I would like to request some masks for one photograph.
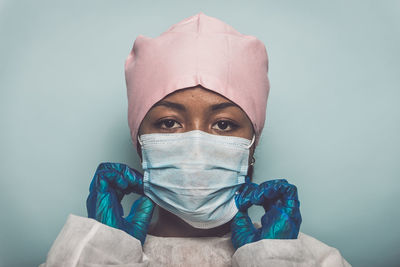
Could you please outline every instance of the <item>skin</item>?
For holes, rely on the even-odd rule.
[[[254,131],[251,121],[243,110],[238,106],[226,98],[212,91],[206,89],[200,86],[196,86],[176,91],[162,99],[150,109],[143,120],[139,129],[139,135],[153,133],[178,133],[196,130],[200,130],[212,134],[228,136],[235,136],[248,139],[252,139]],[[155,223],[151,225],[148,233],[155,236],[172,237],[197,237],[222,236],[230,231],[230,222],[215,228],[207,229],[198,229],[191,226],[182,220],[177,216],[159,207],[158,219]],[[254,153],[254,144],[250,149],[249,164]],[[141,157],[140,145],[138,147],[139,156]]]

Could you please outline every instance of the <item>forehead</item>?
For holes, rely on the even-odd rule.
[[[236,106],[233,102],[221,95],[217,93],[203,87],[199,85],[199,86],[192,87],[178,90],[168,95],[161,100],[160,101],[164,100],[183,103],[188,102],[195,102],[196,104],[203,103],[208,103],[212,104],[224,102],[228,102],[233,104]]]

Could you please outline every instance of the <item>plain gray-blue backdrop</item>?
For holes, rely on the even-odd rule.
[[[228,23],[242,33],[256,36],[264,42],[269,52],[271,89],[267,110],[267,121],[256,155],[256,182],[283,177],[298,186],[303,220],[301,231],[337,248],[353,266],[400,266],[400,210],[399,206],[400,182],[400,110],[399,105],[400,91],[400,1],[316,1],[127,1],[74,0],[64,1],[45,0],[29,1],[0,0],[0,243],[0,266],[36,266],[45,261],[46,255],[70,213],[86,216],[86,200],[89,185],[98,164],[103,161],[122,162],[139,169],[140,163],[130,140],[127,118],[127,101],[123,66],[138,34],[156,37],[172,25],[201,11]],[[258,221],[262,211],[253,208],[251,216]],[[126,210],[132,198],[124,201]]]

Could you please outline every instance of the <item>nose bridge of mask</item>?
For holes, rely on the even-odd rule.
[[[211,135],[213,134],[209,134],[200,130],[193,130],[193,131],[181,133],[169,134],[161,134],[157,133],[153,134],[145,134],[140,136],[138,135],[137,139],[142,148],[143,144],[143,142],[141,138],[141,137],[145,136],[146,137],[149,135],[158,135],[158,137],[161,137],[169,135],[180,135],[181,138],[182,136],[182,134],[190,133],[194,133],[198,135],[202,134]],[[248,149],[254,144],[256,135],[254,133],[250,142],[246,147]],[[248,141],[249,140],[240,137],[232,136],[222,136],[220,137],[235,138],[246,140]],[[157,141],[153,138],[149,138],[150,142],[152,142]],[[243,144],[245,144],[245,142],[242,141]],[[212,135],[215,136],[219,136],[217,135]]]

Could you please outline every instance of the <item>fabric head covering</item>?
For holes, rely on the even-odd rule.
[[[203,12],[199,13],[171,26],[167,31],[155,38],[151,38],[140,35],[136,38],[131,51],[125,62],[125,75],[127,88],[128,106],[128,122],[133,143],[137,146],[137,136],[140,125],[146,114],[153,105],[169,94],[180,89],[200,85],[225,97],[236,104],[247,114],[253,125],[256,137],[255,143],[257,144],[265,121],[267,100],[270,87],[268,77],[268,57],[264,44],[254,36],[242,34],[229,25],[213,17],[207,16]]]

